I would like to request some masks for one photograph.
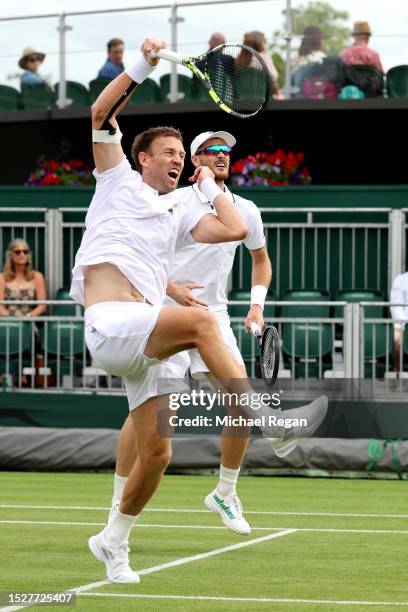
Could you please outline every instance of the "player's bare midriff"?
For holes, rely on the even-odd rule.
[[[84,266],[84,291],[85,301],[84,306],[87,308],[97,303],[112,301],[134,301],[143,302],[145,297],[137,290],[115,265],[107,263]]]

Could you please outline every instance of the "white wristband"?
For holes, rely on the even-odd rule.
[[[213,179],[207,176],[201,183],[199,187],[202,192],[207,198],[210,203],[213,204],[215,199],[220,195],[225,193],[218,187]]]
[[[156,66],[149,63],[142,54],[138,59],[131,67],[125,70],[126,74],[136,83],[141,84],[144,80],[146,78],[155,70]]]
[[[251,306],[255,305],[259,305],[263,310],[264,306],[265,300],[267,293],[267,289],[265,286],[261,285],[254,285],[251,289]]]

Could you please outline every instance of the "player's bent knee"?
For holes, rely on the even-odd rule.
[[[140,455],[140,459],[142,466],[146,469],[153,469],[156,471],[164,471],[170,463],[172,456],[171,449],[167,447],[156,446],[156,447],[150,449],[141,456]]]

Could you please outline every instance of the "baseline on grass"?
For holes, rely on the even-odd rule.
[[[159,57],[166,60],[183,65],[197,77],[207,90],[210,97],[222,110],[238,118],[247,118],[252,117],[261,111],[268,101],[270,93],[270,79],[268,70],[261,56],[253,49],[244,45],[236,44],[220,45],[199,56],[184,56],[164,48],[156,52],[151,52],[151,57]]]

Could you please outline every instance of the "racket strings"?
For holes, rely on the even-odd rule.
[[[276,372],[279,362],[279,341],[271,326],[265,329],[262,339],[262,347],[261,362],[264,378],[271,379],[276,376]]]
[[[206,69],[214,90],[222,101],[235,111],[250,114],[259,110],[268,99],[269,91],[269,76],[261,59],[255,51],[241,45],[222,45],[208,58]]]

